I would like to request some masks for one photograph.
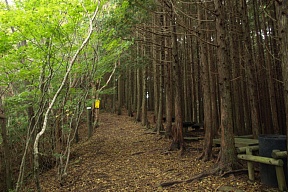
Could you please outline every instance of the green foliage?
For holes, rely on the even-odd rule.
[[[56,153],[54,153],[53,156],[57,159],[61,158],[62,156],[62,154]]]
[[[44,110],[61,83],[63,76],[72,57],[86,36],[88,25],[88,20],[91,16],[97,5],[97,1],[86,0],[82,1],[76,0],[16,0],[14,4],[7,9],[5,4],[0,4],[0,90],[5,90],[4,94],[4,98],[5,113],[8,117],[9,121],[8,128],[10,135],[19,135],[14,138],[20,138],[22,133],[26,131],[29,126],[30,121],[27,115],[27,108],[32,107],[35,113]],[[131,27],[137,20],[133,18],[133,8],[128,0],[123,1],[101,1],[100,10],[95,23],[94,32],[91,38],[90,43],[79,56],[75,64],[66,87],[60,95],[53,109],[63,108],[63,111],[73,112],[82,100],[90,85],[91,81],[101,80],[106,73],[110,74],[114,68],[115,64],[131,46],[133,42],[124,40],[132,32]],[[84,78],[88,80],[80,84],[75,83],[75,87],[70,87],[73,81],[77,82]],[[103,90],[102,94],[114,93],[114,89]],[[70,129],[64,126],[63,130],[68,133]],[[89,106],[94,101],[87,100]]]
[[[116,90],[115,87],[111,87],[113,88],[108,88],[102,91],[100,94],[104,95],[105,94],[116,94]]]
[[[87,36],[89,21],[98,5],[97,1],[85,0],[81,1],[77,0],[14,0],[14,4],[7,8],[4,3],[0,3],[0,88],[5,114],[7,118],[7,129],[11,146],[17,145],[17,158],[25,145],[26,136],[35,128],[36,133],[41,129],[43,121],[43,115],[61,83],[73,56]],[[99,12],[93,25],[93,33],[88,44],[78,56],[68,79],[53,108],[48,121],[47,136],[42,141],[44,148],[40,150],[42,154],[52,154],[59,159],[59,155],[52,151],[56,141],[50,138],[55,132],[55,127],[60,128],[64,137],[73,132],[72,122],[81,115],[84,105],[91,106],[94,100],[90,99],[94,93],[91,89],[91,84],[99,81],[103,86],[105,82],[101,80],[106,74],[110,75],[115,68],[115,63],[123,57],[133,43],[130,37],[133,32],[131,27],[137,20],[133,18],[133,8],[128,0],[111,1],[101,0]],[[109,88],[98,94],[115,94],[115,88]],[[31,127],[33,118],[36,127]],[[20,163],[15,160],[16,165]],[[51,149],[46,151],[46,147]]]
[[[12,44],[9,40],[9,36],[5,33],[6,32],[0,31],[0,43],[1,45],[0,50],[0,54],[2,54],[6,52],[12,48]]]
[[[94,103],[95,100],[93,99],[87,99],[86,102],[86,107],[91,107]]]
[[[8,9],[1,2],[0,11],[0,85],[2,90],[5,90],[5,112],[9,119],[8,129],[12,135],[13,130],[22,132],[26,130],[29,124],[26,111],[31,104],[35,111],[42,107],[44,102],[49,101],[59,86],[63,76],[67,69],[67,65],[75,51],[86,36],[88,24],[87,20],[95,9],[97,5],[95,2],[86,0],[81,2],[77,0],[23,0],[14,2],[16,3]],[[70,79],[80,77],[88,73],[93,63],[85,63],[80,56],[72,72],[77,76],[72,74]],[[65,107],[67,109],[75,108],[80,96],[81,98],[86,91],[76,88],[71,88],[68,93],[69,97],[78,98],[67,103]],[[110,53],[119,55],[122,48],[120,40],[113,40],[107,45],[103,42],[107,50],[105,53],[104,59]],[[103,69],[97,74],[99,78],[107,72],[112,70],[111,64],[105,68],[106,63],[97,68]],[[106,39],[103,35],[95,34],[98,42],[102,41],[101,37]],[[102,7],[106,1],[101,1]],[[62,98],[68,94],[62,94]],[[44,84],[47,88],[44,90]],[[58,102],[61,103],[61,97]],[[101,20],[100,15],[98,20]]]

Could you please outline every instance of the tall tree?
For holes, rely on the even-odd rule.
[[[216,20],[217,42],[217,59],[219,78],[220,103],[220,118],[221,140],[221,144],[220,165],[219,169],[226,170],[234,169],[237,164],[236,152],[234,145],[233,123],[232,116],[232,102],[230,92],[231,94],[230,83],[230,68],[228,60],[229,55],[229,51],[225,40],[228,35],[225,13],[227,13],[226,4],[225,0],[214,0],[215,8]]]
[[[241,13],[243,13],[243,19],[242,17],[243,24],[242,26],[243,34],[245,42],[247,42],[244,46],[244,53],[245,57],[244,61],[244,65],[247,69],[245,74],[247,78],[247,82],[248,96],[250,113],[250,117],[251,121],[250,120],[246,120],[246,121],[249,126],[250,122],[251,122],[252,131],[254,138],[258,137],[260,127],[259,122],[259,116],[257,102],[258,99],[257,96],[258,91],[257,86],[258,79],[257,77],[255,60],[253,59],[253,55],[252,40],[249,34],[250,28],[247,2],[246,1],[242,1],[242,9]]]
[[[214,132],[212,124],[212,114],[211,101],[210,78],[210,71],[209,67],[210,63],[208,61],[209,54],[208,53],[207,43],[202,41],[204,40],[208,40],[206,39],[207,35],[205,34],[207,30],[208,31],[206,22],[202,22],[207,20],[207,15],[205,10],[200,8],[202,7],[198,5],[198,26],[200,35],[199,36],[203,40],[199,42],[200,46],[200,60],[201,76],[200,74],[201,80],[201,85],[203,96],[203,103],[204,119],[205,135],[204,146],[204,150],[202,155],[204,160],[209,160],[212,156],[212,152],[213,132]]]
[[[282,74],[283,78],[284,94],[285,105],[286,117],[286,137],[288,134],[288,46],[287,48],[288,40],[288,2],[286,1],[276,1],[278,2],[277,13],[279,32],[280,37],[279,40],[281,46],[280,47],[280,53],[282,65]],[[288,139],[286,139],[287,141],[287,151],[288,149]]]
[[[162,123],[163,119],[163,115],[164,95],[164,63],[166,59],[165,48],[165,41],[166,37],[164,36],[165,32],[165,23],[166,25],[165,17],[166,19],[165,13],[165,9],[162,7],[165,5],[163,0],[163,2],[159,2],[161,3],[161,7],[162,13],[159,17],[159,24],[161,28],[161,33],[162,35],[160,37],[160,46],[159,59],[160,57],[159,65],[160,65],[158,69],[159,69],[159,83],[158,90],[157,90],[159,94],[158,95],[158,101],[156,129],[157,133],[160,134],[160,130],[164,129],[163,128],[163,124]]]
[[[148,86],[147,80],[148,74],[146,61],[142,69],[142,102],[141,106],[142,110],[141,115],[141,123],[143,126],[147,126],[148,125],[147,108],[147,98]],[[141,55],[145,62],[146,60],[146,45],[143,44],[141,47]],[[143,38],[144,42],[146,39],[147,33],[144,32]],[[145,23],[143,27],[145,31],[146,29]]]
[[[175,125],[173,128],[172,135],[173,139],[172,146],[175,145],[179,148],[182,153],[184,149],[184,148],[183,129],[183,125],[182,104],[182,85],[181,87],[182,80],[181,67],[179,59],[179,53],[178,44],[177,31],[176,12],[175,7],[176,1],[172,0],[171,0],[169,4],[168,5],[171,11],[170,12],[170,19],[172,46],[172,71],[174,83],[175,97],[174,101],[175,113]]]
[[[142,94],[141,87],[142,89],[141,82],[141,69],[139,68],[138,67],[136,71],[135,75],[136,73],[136,78],[137,94],[136,111],[136,121],[140,122],[141,120],[141,114]],[[140,57],[139,54],[139,46],[137,43],[137,56],[138,58]],[[138,59],[136,60],[138,61]]]

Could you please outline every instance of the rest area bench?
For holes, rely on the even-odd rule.
[[[272,158],[268,157],[257,156],[253,155],[253,151],[255,151],[259,150],[259,146],[248,146],[244,147],[241,147],[237,148],[238,158],[239,159],[247,161],[248,173],[249,180],[254,181],[255,179],[254,167],[253,162],[254,162],[271,165],[275,166],[276,173],[279,191],[286,191],[287,189],[286,183],[283,166],[283,160],[279,158],[287,158],[287,151],[285,151],[273,150],[272,155],[271,153]]]

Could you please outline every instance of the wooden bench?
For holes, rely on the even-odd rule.
[[[188,142],[197,141],[204,139],[200,137],[183,137],[184,140]]]
[[[188,128],[190,127],[196,131],[201,130],[199,129],[203,128],[203,124],[194,122],[189,122],[191,121],[186,122],[184,121],[182,125],[183,127],[183,132],[184,134],[188,132]]]
[[[235,137],[234,140],[235,138],[234,143],[235,141],[235,147],[240,148],[238,147],[253,146],[260,144],[258,143],[260,142],[256,139],[245,138],[239,137]],[[213,139],[213,145],[216,146],[220,146],[221,144],[221,140],[219,139]]]
[[[259,146],[248,146],[244,147],[241,147],[237,149],[237,153],[239,153],[236,158],[247,161],[248,172],[248,176],[249,180],[254,181],[255,179],[254,167],[253,162],[261,163],[263,164],[274,165],[275,167],[278,185],[279,190],[282,191],[286,191],[287,189],[284,171],[283,166],[283,161],[279,158],[287,158],[287,151],[272,150],[272,155],[271,153],[272,158],[253,155],[253,151],[255,151],[259,150]],[[246,154],[241,154],[241,153],[245,153]]]

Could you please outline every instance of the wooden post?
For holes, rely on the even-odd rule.
[[[87,121],[88,133],[88,137],[89,139],[92,135],[93,130],[92,129],[92,112],[91,107],[87,107]]]
[[[283,158],[287,158],[287,151],[273,150],[271,156],[276,159]]]
[[[276,174],[278,183],[278,187],[280,191],[286,191],[287,189],[285,177],[284,170],[283,166],[275,166]],[[287,151],[273,150],[271,156],[276,159],[285,158],[287,158]]]
[[[254,167],[253,162],[249,161],[247,163],[248,170],[248,174],[249,180],[254,181],[255,179]],[[248,147],[246,149],[246,154],[248,155],[252,155],[252,149]]]
[[[252,152],[255,151],[259,150],[259,146],[257,145],[253,146],[249,146],[243,147],[238,147],[236,150],[238,154],[242,153],[246,153],[246,149],[248,148],[252,150]]]
[[[252,149],[248,150],[249,148],[248,147],[245,155],[239,154],[236,156],[240,159],[249,161],[262,163],[265,164],[274,165],[275,167],[277,179],[279,191],[286,191],[287,189],[285,177],[283,167],[283,161],[280,159],[269,158],[267,157],[255,156],[248,154],[251,151],[252,154]],[[251,167],[252,166],[248,164],[248,169],[249,179],[255,177],[252,174]],[[254,175],[254,170],[253,169],[253,173]]]
[[[284,173],[283,166],[275,166],[276,174],[277,175],[278,187],[280,191],[286,191],[287,189],[285,177]]]
[[[284,163],[283,162],[281,159],[276,159],[267,157],[257,156],[243,154],[239,154],[236,156],[240,159],[250,161],[257,162],[265,164],[279,166],[283,166]]]

